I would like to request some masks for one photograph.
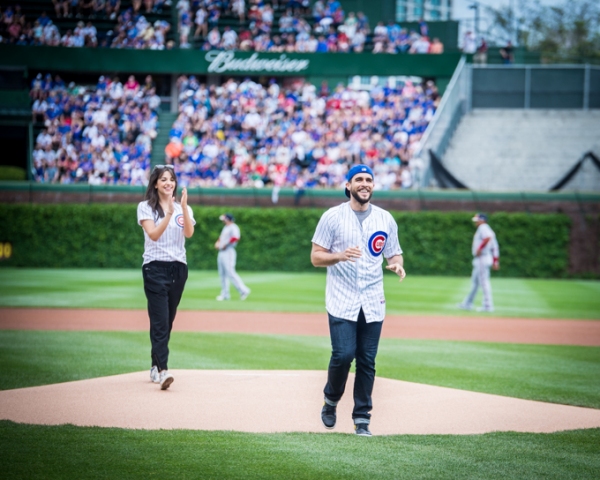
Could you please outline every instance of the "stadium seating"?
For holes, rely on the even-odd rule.
[[[227,26],[239,33],[240,31],[249,29],[252,21],[248,16],[248,11],[244,20],[241,23],[237,15],[230,11],[226,11],[221,14],[217,25],[221,35]],[[281,36],[282,32],[279,29],[279,21],[281,17],[285,12],[285,8],[274,8],[274,19],[271,30],[271,37],[276,36]],[[311,27],[314,26],[314,20],[310,14],[303,14],[305,15],[300,15]],[[193,43],[194,47],[201,48],[205,40],[202,38],[196,38]],[[281,2],[282,6],[286,2]]]
[[[122,83],[115,77],[101,76],[96,85],[77,85],[72,82],[67,86],[58,78],[39,74],[34,81],[31,97],[36,99],[32,113],[36,131],[33,155],[33,174],[35,181],[44,183],[81,184],[103,185],[108,184],[147,185],[153,139],[157,138],[159,98],[156,94],[151,77],[147,76],[148,83],[140,85],[132,75]]]
[[[392,29],[389,25],[384,28],[385,33],[383,42],[381,36],[377,37],[367,23],[365,31],[366,37],[364,44],[360,51],[379,53],[389,53],[408,52],[410,48],[420,36],[417,32],[402,30],[396,24]],[[247,5],[245,19],[241,21],[238,15],[228,9],[222,9],[216,26],[221,36],[227,27],[239,33],[244,32],[249,33],[254,22],[248,11],[249,4]],[[310,10],[306,11],[301,9],[293,13],[310,27],[310,33],[317,39],[321,34],[327,40],[330,48],[344,50],[340,45],[342,44],[340,35],[343,28],[334,28],[329,32],[325,31],[320,33],[316,28],[319,24]],[[281,41],[281,49],[286,45],[285,38],[286,32],[280,30],[280,18],[289,11],[288,2],[282,1],[273,9],[273,21],[268,36],[271,41],[278,37]],[[189,36],[190,48],[210,49],[206,36],[193,37],[197,25],[193,25]],[[190,15],[193,23],[197,8],[191,10]],[[395,37],[395,42],[387,42],[391,35]],[[256,28],[252,36],[253,40],[260,28]],[[443,51],[442,45],[439,41],[435,44]],[[343,12],[347,16],[355,12]],[[350,44],[348,51],[354,51]],[[207,28],[208,32],[213,27],[209,25]],[[296,38],[296,31],[291,35]],[[431,53],[441,53],[439,50]],[[427,53],[427,47],[424,52],[418,53]],[[399,40],[401,35],[404,40]],[[264,45],[259,49],[265,49]],[[253,46],[249,50],[254,50]]]
[[[33,26],[36,20],[45,12],[46,16],[57,26],[61,36],[69,30],[75,31],[79,22],[87,23],[89,20],[97,30],[98,44],[100,47],[105,37],[109,42],[114,36],[118,22],[118,18],[111,18],[103,11],[97,14],[90,16],[87,15],[79,17],[75,12],[67,18],[64,17],[58,18],[51,0],[16,0],[1,7],[4,12],[9,5],[13,7],[18,4],[21,8],[22,14],[25,15],[26,21]],[[144,16],[149,23],[153,24],[158,21],[162,21],[167,22],[172,25],[173,21],[170,3],[161,6],[161,8],[148,13],[145,11],[143,3],[139,13]],[[120,15],[132,8],[132,0],[121,0]],[[172,40],[176,37],[173,27],[167,34],[167,41]]]
[[[108,105],[112,96],[103,93],[111,79],[101,77],[97,85],[67,85],[59,78],[40,74],[33,80],[31,93],[34,140],[38,140],[44,128],[48,128],[52,141],[52,153],[35,142],[33,154],[33,168],[35,181],[53,183],[144,184],[151,165],[167,161],[175,164],[181,185],[194,186],[293,186],[298,188],[335,187],[343,184],[348,165],[358,162],[368,163],[374,168],[379,189],[409,188],[412,184],[411,156],[440,99],[434,84],[413,85],[410,81],[390,84],[386,86],[371,85],[371,90],[358,90],[340,85],[332,92],[321,90],[302,80],[277,82],[273,78],[267,85],[240,78],[207,88],[192,77],[181,76],[179,80],[179,113],[159,112],[161,100],[153,92],[136,99],[134,108],[142,108],[135,118],[124,118],[125,104],[119,100]],[[99,178],[95,167],[90,167],[98,156],[111,158],[113,150],[118,154],[108,173]],[[57,161],[64,153],[73,161],[68,170],[56,173]],[[93,116],[100,110],[110,110],[108,130]],[[144,131],[142,113],[150,113],[153,124],[150,135]],[[99,133],[76,135],[74,127],[80,125],[82,130],[97,124]],[[120,75],[125,89],[127,76]],[[134,145],[138,152],[126,153]],[[95,145],[95,136],[104,136]],[[129,173],[135,168],[136,175],[133,179]],[[191,119],[201,112],[204,117]],[[156,123],[163,125],[156,132]]]
[[[449,147],[443,158],[444,165],[455,177],[471,189],[485,191],[546,191],[562,178],[581,157],[589,151],[600,152],[600,110],[564,110],[476,109],[464,117],[452,139]],[[587,189],[583,184],[581,190]]]
[[[14,39],[4,23],[0,23],[0,42],[27,45],[44,43],[56,45],[60,42],[35,41],[36,20],[43,14],[58,30],[58,38],[62,37],[70,31],[74,32],[89,21],[97,31],[97,45],[86,41],[86,46],[94,46],[120,48],[172,48],[179,46],[186,48],[214,49],[207,40],[207,35],[195,36],[195,13],[200,2],[161,0],[159,5],[151,11],[146,11],[143,2],[138,12],[151,26],[161,22],[170,26],[163,40],[163,34],[157,34],[159,41],[141,42],[123,39],[113,43],[119,32],[119,17],[125,15],[131,15],[133,0],[122,0],[118,16],[110,15],[104,10],[94,11],[90,10],[80,15],[76,7],[72,7],[71,14],[67,17],[57,15],[53,3],[49,0],[25,0],[18,3],[26,20],[22,33]],[[356,46],[352,46],[352,34],[342,32],[346,27],[334,23],[330,29],[317,30],[318,22],[310,11],[302,9],[295,10],[295,14],[305,26],[306,33],[302,42],[296,43],[298,31],[284,33],[280,30],[279,20],[288,10],[289,2],[281,1],[273,13],[273,22],[266,35],[258,36],[260,29],[248,11],[243,21],[228,8],[222,8],[216,26],[220,34],[230,28],[238,33],[245,32],[254,40],[261,38],[260,45],[245,46],[238,41],[237,49],[264,51],[314,51],[320,36],[326,47],[320,46],[318,51],[371,51],[375,53],[441,53],[443,46],[440,42],[430,45],[428,41],[420,43],[420,35],[412,31],[401,30],[398,25],[379,25],[383,32],[377,33],[377,27],[371,32],[367,20],[364,39]],[[181,13],[185,10],[189,13],[185,14],[190,30],[187,43],[179,34],[189,27],[182,27]],[[254,2],[261,8],[270,3]],[[129,26],[125,30],[128,35],[134,30]],[[16,7],[17,3],[7,5],[4,9]],[[66,46],[84,46],[80,44],[70,45],[68,41]],[[354,12],[344,12],[345,15],[354,15]],[[137,18],[134,14],[132,19],[134,25]],[[422,48],[412,51],[417,44]],[[138,32],[138,39],[143,35]]]
[[[360,162],[372,165],[379,189],[409,188],[413,184],[409,162],[421,136],[433,116],[439,97],[432,82],[416,86],[408,81],[395,87],[375,87],[369,91],[358,91],[340,85],[330,94],[319,95],[315,87],[302,81],[284,87],[272,81],[267,87],[246,79],[238,83],[232,79],[217,87],[207,87],[194,78],[182,76],[179,80],[179,114],[172,127],[166,153],[168,163],[173,163],[181,185],[194,186],[246,186],[261,187],[266,184],[302,188],[342,186],[349,165]]]

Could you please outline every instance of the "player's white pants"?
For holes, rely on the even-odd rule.
[[[471,280],[471,291],[462,304],[466,306],[472,306],[475,297],[480,286],[482,288],[483,298],[483,309],[493,309],[493,302],[490,278],[490,268],[492,264],[491,258],[481,257],[482,256],[473,258],[473,268]]]
[[[225,250],[219,251],[217,260],[218,264],[218,270],[222,285],[221,296],[224,298],[230,298],[230,280],[233,285],[241,295],[249,292],[249,288],[244,283],[240,277],[236,272],[235,268],[236,264],[237,253],[234,248],[228,248]]]

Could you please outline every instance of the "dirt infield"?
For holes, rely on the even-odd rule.
[[[491,317],[411,316],[386,316],[382,336],[388,338],[429,339],[567,345],[600,346],[600,321],[525,319]],[[220,311],[179,311],[174,326],[175,331],[226,332],[328,336],[328,326],[325,312],[320,313],[226,312]],[[77,330],[148,331],[147,311],[139,310],[65,309],[39,309],[5,308],[0,310],[0,329],[33,330]]]
[[[320,421],[322,389],[326,379],[326,371],[288,371],[172,370],[176,380],[167,391],[162,391],[149,381],[147,371],[45,386],[12,390],[0,392],[0,418],[18,422],[53,425],[64,424],[145,429],[231,430],[249,432],[326,432]],[[405,434],[477,434],[496,431],[545,432],[600,427],[600,410],[532,401],[387,379],[377,377],[373,394],[374,406],[371,428],[376,435]],[[353,428],[351,416],[352,396],[347,393],[338,406],[338,424],[334,432],[351,433]],[[351,374],[349,386],[355,382]]]
[[[324,432],[319,413],[327,371],[255,371],[173,370],[176,380],[169,390],[163,391],[149,381],[147,371],[37,387],[0,391],[0,418],[18,422],[53,425],[68,423],[76,425],[150,429],[176,429],[231,430],[250,432]],[[544,432],[600,427],[600,410],[545,403],[387,379],[377,377],[373,394],[374,408],[371,428],[375,434],[473,434],[498,431]],[[382,335],[389,338],[404,338],[600,346],[600,321],[510,319],[493,317],[387,316]],[[178,331],[228,332],[327,336],[328,332],[326,314],[179,311],[174,329]],[[147,311],[137,310],[32,309],[0,308],[0,329],[33,330],[106,330],[146,331],[148,327]],[[350,387],[338,407],[338,425],[335,432],[352,432],[352,398]],[[352,374],[348,385],[354,384]]]

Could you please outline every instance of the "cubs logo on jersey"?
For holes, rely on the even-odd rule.
[[[176,223],[179,227],[184,228],[184,218],[182,214],[180,214],[175,217],[175,221]]]
[[[374,256],[378,256],[382,253],[387,241],[388,236],[386,232],[378,231],[373,234],[370,238],[368,244],[369,249],[370,253]]]

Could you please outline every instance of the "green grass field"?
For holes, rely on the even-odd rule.
[[[600,348],[550,345],[516,345],[512,344],[423,340],[382,339],[377,359],[377,374],[382,377],[536,400],[600,408]],[[43,331],[0,331],[0,384],[2,389],[48,384],[144,370],[149,367],[149,340],[146,332],[65,332]],[[272,369],[325,370],[331,349],[327,337],[174,332],[171,342],[170,367],[175,368],[198,369]]]
[[[418,479],[496,479],[517,478],[596,479],[600,470],[600,428],[548,434],[497,433],[465,436],[439,435],[401,435],[366,439],[342,434],[246,434],[233,432],[143,431],[62,426],[32,426],[0,421],[0,468],[5,478],[109,478],[330,479],[395,478]],[[382,339],[378,356],[378,376],[522,398],[600,408],[600,347],[586,347],[419,340]],[[18,388],[144,370],[149,366],[149,340],[146,332],[0,331],[0,389]],[[84,308],[146,308],[139,270],[52,270],[0,269],[0,306]],[[328,337],[228,334],[175,332],[171,340],[171,368],[238,369],[326,369],[329,353]],[[215,302],[220,287],[216,272],[191,272],[181,307],[185,309],[324,312],[324,274],[241,273],[253,292],[247,301]],[[600,282],[546,280],[492,279],[498,316],[541,318],[600,319]],[[468,278],[409,277],[401,284],[388,275],[386,286],[389,313],[457,315],[456,305],[470,287]],[[320,399],[316,399],[316,416]]]
[[[146,309],[146,305],[142,287],[141,270],[9,269],[0,269],[0,306],[31,307],[106,308]],[[304,312],[324,312],[325,272],[307,273],[272,273],[240,272],[252,291],[251,295],[244,303],[237,300],[236,292],[232,289],[233,301],[217,302],[214,298],[219,294],[220,286],[217,271],[191,271],[180,308],[190,310],[226,310]],[[497,316],[537,318],[600,319],[600,281],[493,278],[492,285]],[[469,291],[470,283],[469,278],[410,276],[400,284],[392,274],[384,276],[388,314],[464,315],[455,307]]]
[[[67,426],[51,427],[20,425],[0,421],[0,446],[3,478],[52,479],[249,479],[433,479],[484,479],[488,480],[525,479],[596,479],[600,468],[600,429],[542,434],[505,433],[465,436],[436,435],[375,437],[367,439],[350,435],[332,434],[248,434],[231,432],[173,431],[153,431],[89,428]]]

